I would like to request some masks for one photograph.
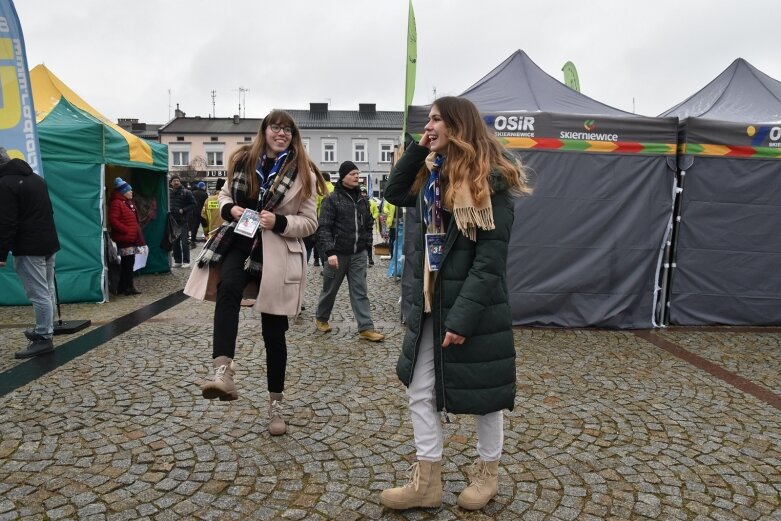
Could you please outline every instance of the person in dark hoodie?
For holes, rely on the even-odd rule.
[[[14,254],[14,265],[28,298],[32,304],[35,316],[35,328],[24,332],[30,343],[26,348],[15,353],[16,358],[28,358],[51,352],[54,348],[52,340],[56,299],[54,276],[55,254],[60,248],[53,216],[53,210],[46,183],[42,177],[35,174],[29,165],[21,159],[11,159],[4,147],[0,147],[0,270],[6,266],[9,252]]]
[[[323,286],[317,305],[315,325],[318,331],[325,333],[332,331],[328,322],[339,288],[346,275],[347,276],[352,309],[357,322],[360,337],[373,342],[378,342],[384,340],[384,335],[375,331],[370,311],[370,304],[367,292],[367,248],[371,248],[373,223],[367,199],[361,196],[359,188],[359,169],[350,161],[344,161],[339,168],[339,180],[331,194],[323,199],[318,222],[317,239],[317,247],[326,259],[323,271]]]

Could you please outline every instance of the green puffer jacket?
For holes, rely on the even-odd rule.
[[[506,279],[506,264],[508,245],[514,217],[513,200],[500,176],[492,174],[490,178],[495,229],[487,231],[478,228],[476,241],[471,241],[460,233],[453,218],[447,228],[443,261],[434,286],[432,313],[435,346],[441,346],[446,329],[466,337],[464,344],[435,349],[436,397],[437,409],[452,413],[485,414],[505,409],[513,410],[516,390],[516,357],[511,326],[511,317]],[[419,221],[416,225],[413,259],[414,279],[412,293],[412,305],[407,319],[408,327],[397,366],[397,376],[409,387],[415,364],[424,314],[423,309],[424,233],[423,226]],[[385,192],[386,199],[397,206],[416,206],[421,216],[422,195],[408,193],[429,152],[425,147],[413,144],[405,152],[392,171]]]

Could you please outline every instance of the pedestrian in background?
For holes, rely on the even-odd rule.
[[[375,331],[372,319],[367,288],[367,258],[366,249],[370,247],[373,224],[367,199],[362,197],[358,187],[360,181],[358,168],[350,161],[344,161],[339,168],[340,179],[329,196],[323,199],[318,225],[317,238],[319,251],[324,253],[327,260],[323,268],[323,284],[316,311],[315,325],[318,331],[326,333],[332,329],[328,321],[330,317],[340,285],[347,275],[351,306],[358,325],[359,337],[376,343],[384,339],[384,335]]]
[[[201,181],[196,183],[196,188],[192,189],[192,194],[195,201],[195,205],[190,218],[190,249],[194,248],[197,241],[198,230],[201,224],[201,215],[204,204],[208,196],[205,182]]]
[[[374,223],[377,221],[379,215],[379,211],[377,203],[370,197],[369,197],[367,189],[365,186],[361,185],[360,190],[361,194],[367,201],[369,205],[370,214]],[[373,231],[374,227],[372,227],[371,241],[368,246],[367,250],[368,254],[368,262],[371,267],[375,264],[373,257]]]
[[[320,212],[323,198],[328,197],[333,191],[334,187],[329,173],[322,173],[326,188],[326,192],[322,195],[318,194],[316,202],[316,208],[318,219],[319,221]],[[323,263],[325,263],[322,253],[318,250],[316,235],[312,249],[314,257],[313,266],[318,267]]]
[[[170,179],[170,188],[169,192],[170,204],[170,211],[181,232],[178,239],[173,243],[173,267],[181,267],[186,268],[190,266],[190,217],[194,210],[196,204],[192,192],[183,186],[179,175],[173,175]]]
[[[0,147],[0,269],[6,266],[9,253],[13,253],[16,272],[32,305],[35,318],[35,327],[23,332],[30,343],[26,348],[15,353],[15,358],[21,359],[32,357],[53,351],[54,314],[56,305],[55,271],[55,254],[60,248],[53,215],[53,209],[46,183],[42,177],[34,173],[28,163],[18,158],[11,159],[5,148]]]
[[[216,299],[213,324],[213,378],[201,383],[202,396],[207,399],[234,400],[238,398],[234,362],[239,324],[240,304],[247,285],[256,286],[254,310],[260,312],[266,355],[267,388],[269,393],[269,419],[268,430],[271,435],[281,435],[287,431],[283,407],[287,353],[285,334],[288,329],[288,316],[299,315],[303,303],[306,271],[303,238],[314,233],[316,225],[315,195],[325,190],[322,180],[313,173],[299,130],[290,114],[284,111],[274,110],[265,117],[253,142],[238,149],[229,159],[227,181],[219,195],[221,215],[229,225],[222,226],[202,252],[185,288],[185,293],[196,298]],[[240,234],[236,225],[245,212],[258,212],[259,227],[251,237]]]
[[[117,294],[134,295],[140,294],[133,281],[135,260],[135,255],[147,252],[143,235],[139,222],[137,209],[133,201],[133,191],[132,186],[118,176],[115,180],[115,188],[112,193],[109,205],[108,219],[111,230],[110,234],[111,238],[117,245],[117,249],[121,258],[120,267],[120,275]]]
[[[221,215],[219,206],[218,195],[221,189],[225,183],[225,179],[218,179],[216,183],[215,191],[207,197],[202,208],[200,216],[204,231],[204,235],[206,240],[223,224],[224,220]]]
[[[440,506],[442,497],[441,462],[443,447],[442,425],[437,412],[474,414],[478,438],[476,460],[468,472],[470,483],[458,496],[458,505],[467,510],[482,509],[498,491],[498,467],[503,445],[503,409],[513,410],[516,388],[516,364],[506,274],[507,253],[514,216],[513,197],[528,192],[521,164],[506,153],[496,138],[489,133],[475,105],[463,97],[444,97],[433,102],[420,144],[411,144],[393,169],[384,192],[387,200],[400,207],[416,206],[424,224],[417,229],[412,257],[413,275],[412,305],[407,318],[408,328],[395,371],[407,388],[417,457],[408,485],[383,491],[379,497],[384,506],[394,509]]]

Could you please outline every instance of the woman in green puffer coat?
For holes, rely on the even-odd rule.
[[[417,231],[412,263],[414,271],[413,301],[407,320],[408,326],[397,368],[398,376],[407,387],[417,456],[408,485],[383,491],[380,497],[382,504],[393,509],[440,506],[442,497],[441,464],[443,437],[438,411],[475,414],[478,437],[478,458],[469,470],[470,484],[459,496],[458,505],[471,511],[483,508],[498,491],[498,466],[503,444],[503,409],[513,410],[515,394],[516,367],[506,275],[507,252],[514,216],[513,197],[529,192],[521,164],[505,152],[498,140],[488,131],[476,107],[466,98],[444,97],[434,101],[419,145],[411,144],[392,171],[385,192],[386,199],[397,206],[416,206],[422,222]]]

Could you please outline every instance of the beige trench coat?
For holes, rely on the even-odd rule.
[[[278,234],[270,230],[262,229],[263,271],[254,309],[255,311],[277,315],[295,316],[300,313],[305,291],[306,253],[302,238],[315,233],[317,226],[315,189],[316,181],[314,172],[309,172],[313,194],[305,199],[302,193],[302,183],[297,179],[288,190],[282,202],[274,212],[287,216],[287,226],[284,232]],[[219,266],[205,266],[201,269],[195,262],[184,290],[185,295],[201,300],[216,300],[217,286],[220,277]],[[227,182],[219,193],[220,210],[225,205],[234,202]]]

